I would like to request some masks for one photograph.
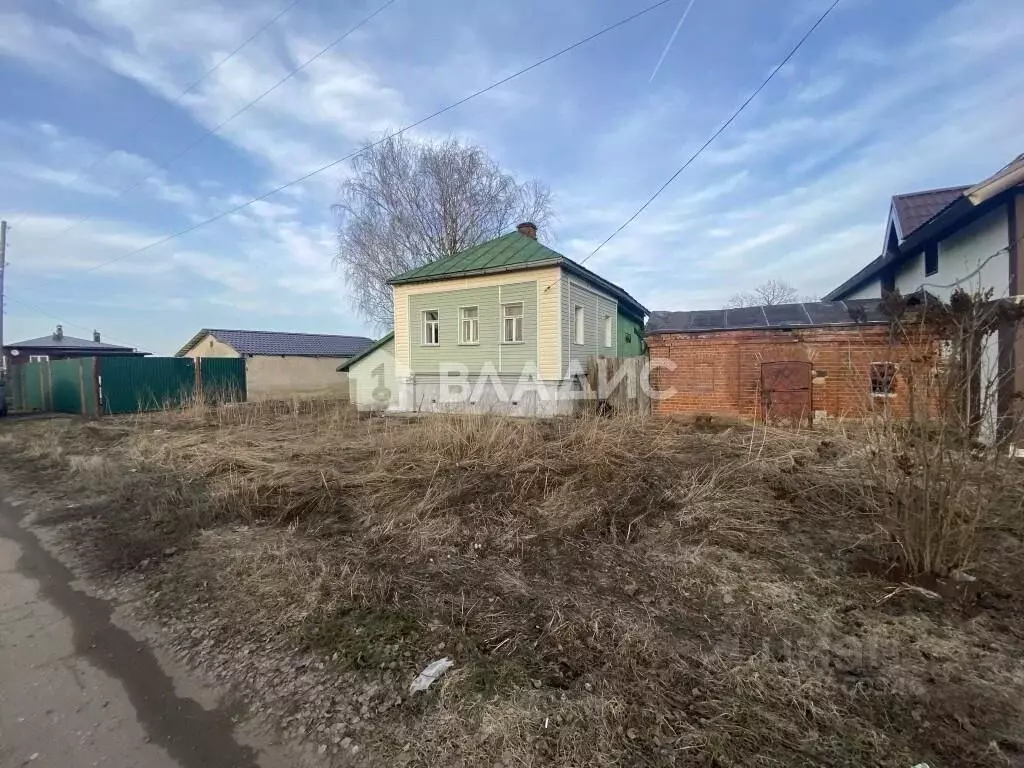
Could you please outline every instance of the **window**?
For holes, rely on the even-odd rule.
[[[605,315],[603,321],[604,343],[604,347],[613,347],[613,335],[614,331],[613,324],[613,318],[609,315]]]
[[[48,362],[50,358],[48,355],[29,355],[29,362]]]
[[[503,343],[519,343],[523,342],[523,303],[512,303],[503,305]]]
[[[872,396],[881,397],[887,397],[895,394],[895,386],[896,364],[887,362],[878,362],[870,364],[870,391]]]
[[[435,346],[439,344],[439,310],[429,310],[423,312],[423,338],[422,345]]]
[[[936,274],[938,271],[938,247],[936,243],[933,243],[926,248],[925,253],[925,275],[930,276]]]
[[[460,309],[460,344],[479,344],[478,323],[478,307],[464,307]]]
[[[581,345],[585,343],[585,329],[584,308],[580,305],[574,305],[574,335],[573,342]]]

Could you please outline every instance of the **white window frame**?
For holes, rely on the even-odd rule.
[[[48,355],[29,355],[29,362],[50,362],[50,356]]]
[[[440,313],[438,309],[426,309],[421,312],[421,346],[439,346],[440,337],[439,333],[440,319]],[[433,341],[428,341],[428,331],[433,327]],[[429,313],[435,314],[435,319],[431,320],[426,319]]]
[[[603,319],[603,337],[604,347],[609,348],[614,347],[614,324],[612,315],[605,315]]]
[[[898,372],[898,365],[890,361],[874,361],[869,364],[869,392],[872,397],[881,398],[891,398],[896,396],[896,379]],[[876,366],[886,366],[891,368],[892,374],[890,378],[889,387],[890,391],[886,392],[875,392],[873,385],[873,372]]]
[[[516,302],[510,302],[502,304],[502,343],[507,344],[520,344],[525,343],[524,330],[525,303],[521,301]],[[509,314],[509,308],[518,307],[519,315]],[[512,333],[508,333],[511,327]]]
[[[459,345],[479,345],[479,307],[475,305],[459,306]],[[476,314],[475,317],[465,317],[466,310],[475,310]],[[467,339],[467,326],[469,330]]]
[[[585,309],[583,305],[578,304],[574,304],[573,311],[573,343],[580,346],[585,345]]]

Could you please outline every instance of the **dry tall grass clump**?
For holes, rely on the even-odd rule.
[[[107,431],[104,456],[132,479],[113,483],[106,502],[82,511],[78,531],[101,550],[135,554],[102,559],[106,567],[138,567],[150,574],[161,610],[207,630],[247,680],[260,676],[260,648],[291,648],[337,669],[338,703],[316,708],[326,730],[355,678],[362,681],[357,714],[344,725],[367,765],[463,766],[764,765],[908,766],[926,759],[934,765],[1006,766],[1009,756],[1024,755],[1024,680],[1016,660],[1024,650],[1020,559],[1000,558],[1006,572],[979,570],[971,595],[926,597],[922,588],[860,571],[858,559],[877,530],[883,486],[860,490],[875,447],[859,437],[724,425],[721,429],[640,418],[516,420],[493,416],[361,417],[340,406],[277,404],[134,417]],[[425,664],[447,654],[456,665],[427,695],[408,696],[408,683]],[[52,438],[57,466],[98,436],[72,429]],[[1019,545],[1019,532],[1002,527],[998,545],[1008,552]],[[78,481],[94,466],[78,459]]]

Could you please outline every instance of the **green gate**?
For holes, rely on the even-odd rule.
[[[96,358],[77,358],[50,362],[50,411],[96,416],[99,412],[99,401],[96,384]]]
[[[201,358],[195,358],[199,393],[207,404],[230,402],[242,402],[246,400],[246,360],[241,358]]]
[[[98,358],[99,388],[103,412],[109,414],[119,414],[161,409],[179,405],[194,396],[196,375],[194,361],[188,358],[151,358],[110,356]]]

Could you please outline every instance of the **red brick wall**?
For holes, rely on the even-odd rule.
[[[759,417],[761,406],[760,382],[762,362],[807,361],[813,369],[811,410],[834,417],[859,417],[887,406],[899,414],[907,412],[906,382],[902,374],[897,375],[895,395],[886,399],[870,396],[869,371],[871,362],[893,362],[905,368],[911,359],[921,360],[921,353],[905,346],[890,344],[888,326],[785,331],[727,331],[703,333],[655,334],[647,337],[652,365],[651,379],[654,389],[663,392],[672,387],[676,392],[669,398],[655,398],[653,406],[655,414],[719,413],[751,418]],[[669,360],[675,363],[674,371],[658,365],[657,360]]]

